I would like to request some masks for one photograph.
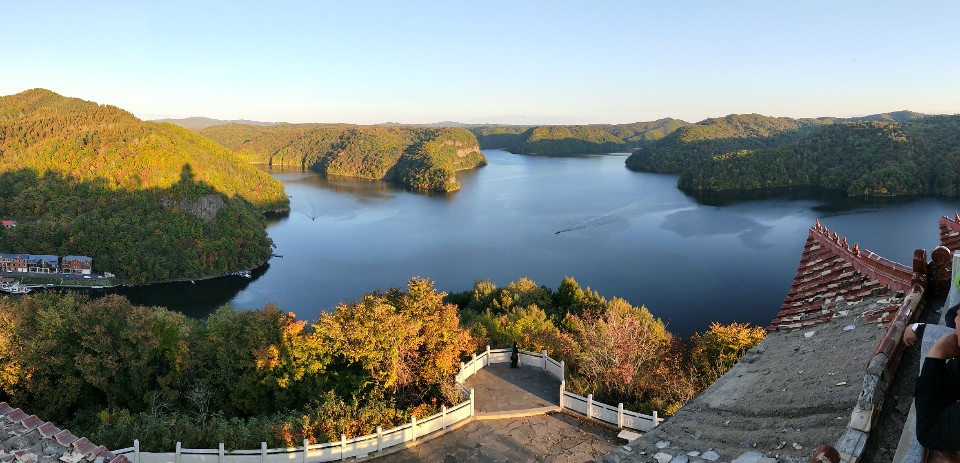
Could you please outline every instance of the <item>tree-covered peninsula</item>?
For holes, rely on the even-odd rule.
[[[742,190],[771,187],[810,186],[842,191],[851,196],[882,196],[927,194],[954,196],[960,195],[960,116],[929,116],[921,118],[911,118],[905,121],[842,122],[821,127],[799,140],[769,149],[745,150],[713,156],[695,164],[681,174],[678,184],[682,188],[702,190]]]
[[[142,121],[120,108],[61,96],[38,88],[0,99],[0,216],[17,220],[17,227],[0,231],[0,252],[91,256],[97,270],[112,272],[131,284],[217,275],[259,265],[271,254],[262,211],[288,208],[288,202],[282,184],[247,163],[224,147],[179,126]]]
[[[474,135],[464,129],[444,127],[382,126],[363,126],[339,124],[284,124],[273,126],[257,126],[245,124],[227,124],[202,129],[201,134],[236,151],[250,161],[274,166],[291,167],[318,172],[324,174],[393,181],[412,189],[421,191],[444,192],[457,190],[460,186],[455,175],[456,171],[475,168],[487,164]]]
[[[554,125],[535,126],[483,125],[467,127],[477,138],[482,149],[498,148],[521,154],[576,154],[605,153],[629,150],[644,146],[648,142],[659,139],[676,130],[690,124],[681,120],[667,118],[654,121],[628,124]]]
[[[855,118],[840,119],[834,118],[798,119],[771,117],[754,114],[709,119],[681,128],[633,153],[626,161],[627,167],[633,170],[679,174],[678,187],[691,190],[720,191],[802,186],[841,191],[853,196],[881,196],[927,194],[954,196],[960,192],[960,183],[954,167],[960,164],[959,116],[931,116],[909,111],[898,111]]]
[[[666,173],[680,173],[694,163],[709,157],[742,150],[769,148],[800,139],[820,125],[832,123],[833,119],[826,118],[816,119],[794,119],[783,117],[770,117],[757,114],[734,114],[721,118],[711,118],[692,125],[681,127],[660,139],[645,146],[631,155],[626,162],[627,167],[633,170]]]

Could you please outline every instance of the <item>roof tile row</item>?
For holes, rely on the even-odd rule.
[[[34,415],[28,415],[19,408],[15,408],[4,402],[0,402],[0,419],[21,427],[15,430],[16,434],[21,435],[36,431],[40,438],[44,439],[53,440],[65,448],[63,459],[78,461],[82,459],[96,463],[131,463],[124,455],[115,455],[104,446],[99,446],[91,442],[85,437],[79,438],[67,430],[62,430],[50,422],[46,422]]]
[[[845,238],[831,232],[817,221],[810,231],[794,280],[779,312],[767,328],[768,330],[805,328],[828,320],[843,309],[839,302],[854,303],[869,297],[886,297],[901,296],[911,288],[913,273],[912,268],[887,260],[868,250],[861,250],[857,243],[851,248]],[[900,305],[896,305],[865,315],[868,322],[885,323]],[[960,221],[956,227],[960,231]]]

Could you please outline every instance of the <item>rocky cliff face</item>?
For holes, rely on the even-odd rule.
[[[185,199],[178,201],[166,197],[161,200],[164,207],[171,209],[177,209],[191,214],[207,222],[212,221],[220,210],[226,205],[223,196],[215,193],[211,193],[200,197],[192,201]]]

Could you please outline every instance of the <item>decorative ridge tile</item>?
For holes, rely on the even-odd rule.
[[[56,434],[63,431],[57,427],[51,422],[46,422],[45,424],[41,425],[37,428],[42,437],[47,438],[51,438]]]
[[[35,415],[31,415],[22,421],[23,426],[27,428],[28,431],[31,431],[37,428],[45,422],[39,418]]]
[[[29,416],[20,409],[16,408],[7,415],[7,419],[14,422],[20,422]]]
[[[85,437],[83,437],[74,442],[72,445],[78,453],[85,455],[91,454],[96,448],[97,450],[97,445],[92,443]]]
[[[79,439],[68,430],[63,430],[55,435],[54,436],[55,440],[60,444],[64,446],[69,446],[75,442]]]
[[[0,416],[5,416],[12,412],[15,409],[5,402],[0,402]]]

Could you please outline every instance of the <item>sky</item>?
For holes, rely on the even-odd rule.
[[[792,117],[855,116],[907,109],[932,114],[960,113],[960,1],[700,1],[502,0],[464,1],[215,1],[135,0],[78,2],[4,1],[3,49],[0,53],[0,96],[40,87],[65,95],[122,107],[143,119],[197,117],[295,122],[400,123],[458,122],[520,124],[625,123],[672,117],[692,122],[738,112]]]

